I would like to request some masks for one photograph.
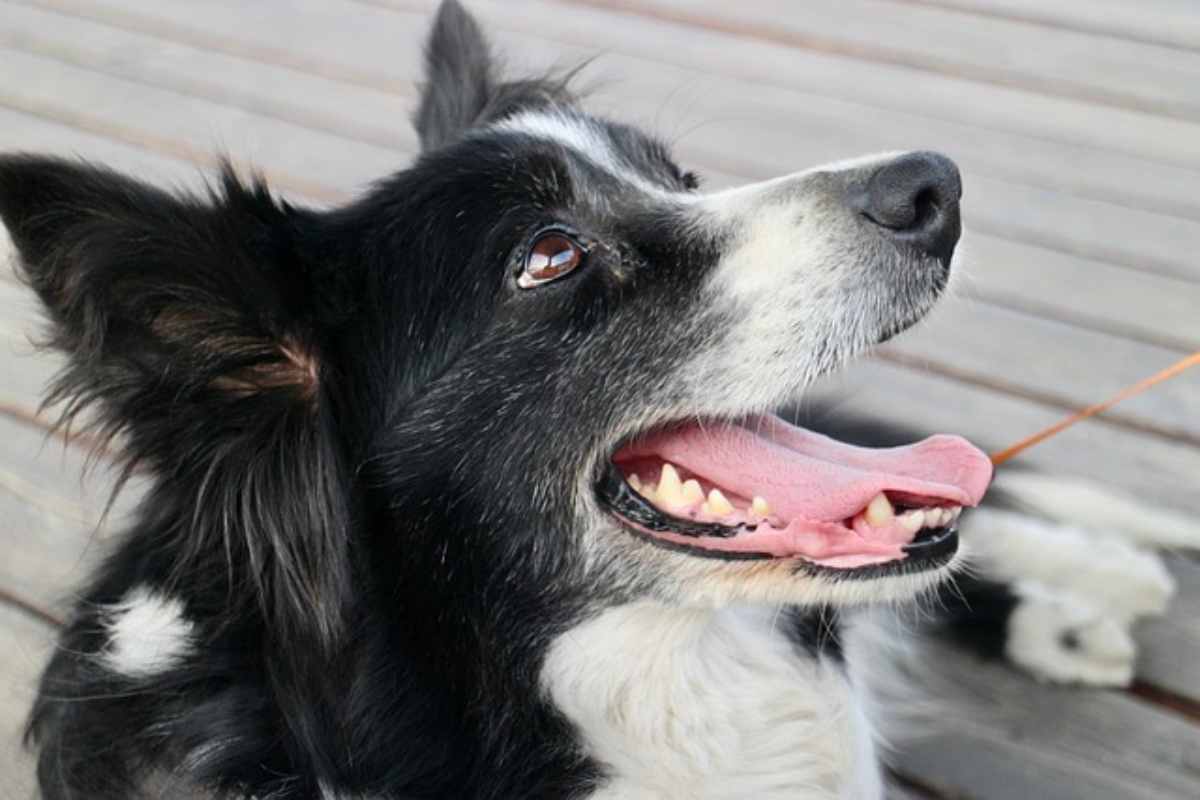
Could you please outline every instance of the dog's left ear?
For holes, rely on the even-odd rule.
[[[563,78],[545,77],[514,81],[502,80],[492,51],[476,20],[455,0],[442,0],[426,45],[426,85],[414,120],[424,152],[455,142],[470,128],[507,116],[523,109],[570,103],[573,99],[566,86],[569,74]]]
[[[49,343],[64,352],[68,361],[50,391],[50,400],[64,401],[67,420],[86,407],[103,437],[116,438],[128,464],[151,477],[160,528],[146,555],[186,580],[227,575],[229,599],[259,606],[270,630],[315,648],[330,648],[338,637],[349,590],[348,483],[329,401],[328,321],[337,315],[343,276],[322,273],[324,259],[312,252],[319,215],[281,205],[261,184],[245,185],[229,171],[207,198],[173,195],[109,171],[77,162],[29,156],[1,156],[0,161],[0,216],[18,249],[22,276],[40,296],[51,324]]]

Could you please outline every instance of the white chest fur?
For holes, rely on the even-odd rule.
[[[870,730],[858,700],[839,667],[806,656],[776,628],[777,613],[770,609],[680,610],[647,603],[613,608],[563,634],[552,646],[542,678],[558,708],[577,725],[592,756],[608,768],[611,778],[592,800],[714,800],[722,798],[869,800],[883,795]]]

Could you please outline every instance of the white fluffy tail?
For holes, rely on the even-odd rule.
[[[1113,532],[1145,547],[1160,548],[1200,549],[1200,522],[1195,517],[1150,503],[1118,490],[1081,479],[1028,471],[1013,470],[999,472],[993,486],[1011,496],[1020,506],[1049,519],[1087,529]]]

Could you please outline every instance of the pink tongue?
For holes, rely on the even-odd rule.
[[[939,435],[905,447],[874,449],[854,446],[790,425],[777,417],[761,417],[742,424],[691,426],[663,432],[626,448],[616,455],[617,462],[653,456],[680,466],[724,489],[747,499],[759,494],[767,499],[774,514],[785,520],[840,522],[858,513],[880,492],[909,495],[953,505],[974,506],[981,500],[992,478],[992,464],[985,454],[960,437]]]

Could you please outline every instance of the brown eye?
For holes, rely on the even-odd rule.
[[[518,285],[522,288],[531,288],[566,275],[581,265],[586,257],[584,247],[567,235],[559,232],[550,232],[542,235],[535,241],[525,258],[524,268],[518,279]]]

